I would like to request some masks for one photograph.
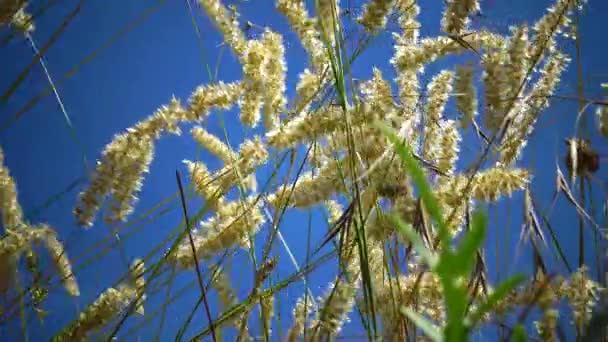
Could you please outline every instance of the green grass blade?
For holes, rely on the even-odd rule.
[[[522,274],[518,274],[506,280],[496,287],[495,291],[491,293],[488,297],[475,311],[470,314],[469,319],[470,324],[473,326],[478,322],[479,322],[484,315],[492,310],[501,299],[505,298],[505,296],[519,285],[525,278]]]
[[[511,341],[516,342],[526,342],[527,340],[527,335],[525,328],[520,323],[513,328],[513,334],[511,340]]]
[[[463,240],[460,244],[453,260],[461,272],[461,275],[466,276],[470,271],[476,259],[477,252],[482,245],[485,238],[487,226],[487,217],[482,211],[476,211],[473,216],[471,230],[464,235]]]
[[[375,126],[384,133],[394,146],[397,153],[404,163],[406,168],[409,172],[420,193],[423,203],[438,227],[440,242],[444,250],[449,246],[449,234],[442,216],[441,210],[437,201],[431,191],[430,186],[426,179],[424,172],[412,155],[411,150],[408,145],[399,138],[393,129],[381,122],[377,122]]]
[[[422,258],[424,262],[432,268],[436,267],[437,261],[437,256],[425,246],[421,238],[414,230],[411,225],[406,223],[402,219],[395,215],[390,215],[389,217],[396,226],[403,236],[404,235],[409,242],[411,242],[413,247],[416,251]]]
[[[443,341],[440,330],[430,321],[425,318],[421,315],[414,311],[409,308],[401,307],[401,312],[411,320],[419,328],[423,331],[425,335],[432,339],[433,341],[438,342]]]

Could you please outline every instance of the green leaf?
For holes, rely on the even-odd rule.
[[[495,291],[491,293],[485,301],[474,311],[470,315],[470,320],[472,327],[479,322],[482,317],[493,309],[499,301],[503,299],[506,295],[521,283],[525,278],[523,275],[519,274],[510,278],[502,283],[496,287]]]
[[[455,255],[454,261],[457,265],[459,275],[468,275],[470,272],[476,258],[476,254],[482,245],[485,238],[487,223],[487,217],[482,211],[476,211],[473,215],[471,230],[466,233],[463,237],[463,240],[460,244]]]
[[[457,278],[451,275],[443,275],[441,279],[447,315],[446,334],[448,341],[461,341],[466,332],[466,329],[464,317],[467,305],[467,295],[466,282],[456,284]],[[441,257],[440,263],[447,258],[443,256]]]
[[[408,308],[401,306],[400,311],[412,321],[417,327],[423,331],[425,335],[433,340],[433,341],[437,342],[444,341],[440,331],[438,327],[437,327],[430,321],[425,318],[414,311]]]
[[[432,192],[429,184],[426,179],[426,175],[413,156],[411,150],[408,145],[403,142],[397,135],[393,129],[381,122],[376,122],[375,125],[393,144],[397,153],[404,163],[406,168],[410,174],[420,193],[420,196],[426,208],[433,219],[438,229],[439,236],[442,249],[448,249],[450,240],[448,229],[444,222],[440,207]]]
[[[395,224],[402,235],[404,235],[407,240],[411,242],[413,247],[423,260],[429,267],[434,268],[437,262],[437,256],[430,250],[425,246],[419,234],[415,232],[411,225],[403,221],[399,216],[395,215],[390,215],[389,217],[394,224]]]
[[[519,324],[518,323],[513,329],[511,341],[516,342],[526,342],[527,338],[526,331],[523,325]]]

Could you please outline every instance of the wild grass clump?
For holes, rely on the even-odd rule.
[[[478,0],[447,0],[440,24],[443,33],[435,37],[420,37],[419,8],[415,0],[368,0],[358,18],[348,22],[337,0],[316,0],[313,8],[301,0],[276,0],[277,15],[283,15],[308,55],[308,66],[299,74],[294,98],[288,98],[285,37],[266,26],[257,37],[247,37],[235,7],[218,0],[198,0],[198,7],[207,14],[240,64],[241,80],[200,85],[183,101],[174,96],[147,117],[117,135],[104,148],[74,206],[75,221],[84,228],[94,227],[100,213],[108,224],[127,227],[161,211],[163,204],[133,218],[159,140],[187,129],[196,143],[222,164],[216,168],[192,155],[174,168],[186,170],[187,178],[176,172],[179,192],[170,200],[181,209],[180,224],[167,240],[170,248],[150,247],[150,254],[133,261],[127,275],[104,291],[53,339],[58,340],[86,340],[93,335],[113,339],[134,312],[145,317],[143,323],[166,312],[144,310],[151,298],[160,296],[178,274],[196,274],[197,303],[175,335],[180,341],[191,326],[198,332],[189,338],[221,340],[230,331],[241,340],[252,340],[253,327],[261,331],[260,340],[315,341],[339,338],[346,323],[359,315],[359,335],[371,340],[406,341],[419,337],[436,341],[464,341],[490,329],[499,329],[504,340],[534,338],[555,340],[569,330],[579,337],[595,332],[587,328],[604,288],[583,263],[569,274],[555,275],[542,261],[549,247],[531,190],[536,174],[519,163],[541,113],[546,110],[571,60],[562,47],[571,36],[572,16],[578,16],[582,4],[575,0],[557,0],[536,22],[512,27],[508,35],[471,27],[471,18],[481,10]],[[20,299],[38,287],[36,282],[24,290],[16,287],[18,259],[40,241],[47,247],[58,271],[48,278],[59,277],[70,296],[80,296],[72,266],[53,230],[46,224],[31,225],[24,220],[15,183],[4,166],[0,170],[0,209],[5,234],[0,243],[0,290]],[[534,272],[526,277],[523,272],[491,284],[483,247],[488,230],[496,229],[485,212],[488,206],[515,196],[523,197],[525,212],[521,235],[533,250]],[[396,21],[391,64],[397,77],[388,80],[379,68],[373,68],[370,79],[355,81],[355,59],[365,45],[348,46],[345,27],[357,27],[365,43]],[[328,213],[328,232],[321,241],[309,242],[306,261],[296,261],[281,233],[285,212],[322,209]],[[241,123],[251,133],[234,149],[225,137],[210,131],[205,124],[210,116],[235,107]],[[240,299],[225,262],[238,253],[247,255],[254,276],[245,298]],[[305,279],[322,264],[331,261],[339,267],[322,294],[314,292]],[[293,318],[280,317],[275,310],[286,288],[304,280],[304,290],[293,308]],[[278,244],[287,251],[297,272],[276,282],[277,260],[271,249]],[[10,14],[12,25],[32,41],[33,23],[22,7]],[[463,165],[465,140],[472,132],[479,137],[480,153],[466,169]],[[558,188],[575,207],[582,220],[593,221],[561,175]],[[448,63],[432,76],[425,73],[425,66],[460,55],[471,56],[472,63]],[[593,173],[576,167],[584,160],[572,139],[569,169],[587,175]],[[606,107],[597,108],[600,127],[605,134]],[[6,323],[15,312],[13,305],[1,318]],[[205,321],[192,321],[196,311],[204,311]],[[296,166],[295,155],[305,149],[304,161]],[[560,316],[573,317],[570,325],[560,324]],[[262,243],[255,237],[262,232],[268,236]],[[533,309],[537,313],[532,324],[528,314]],[[171,305],[168,289],[164,304]],[[201,204],[196,212],[187,209]]]

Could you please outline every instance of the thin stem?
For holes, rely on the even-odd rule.
[[[192,236],[191,231],[191,227],[187,210],[185,202],[185,198],[182,184],[179,169],[176,172],[176,177],[179,189],[183,212],[189,239],[190,244],[193,252],[193,256],[195,263],[197,278],[201,292],[201,297],[203,301],[211,332],[212,336],[214,342],[217,342],[216,337],[215,328],[212,321],[211,316],[210,308],[207,300],[205,286],[204,286],[200,270],[200,266],[196,252],[196,248]]]

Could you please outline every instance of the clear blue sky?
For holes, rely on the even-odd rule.
[[[111,227],[99,222],[88,232],[78,228],[71,213],[82,184],[35,217],[30,215],[52,195],[63,190],[71,182],[84,175],[83,151],[90,163],[99,157],[102,149],[114,135],[149,115],[174,95],[185,101],[196,86],[210,82],[204,62],[214,68],[219,58],[219,80],[230,81],[240,78],[240,68],[234,56],[226,49],[220,54],[221,37],[200,8],[192,8],[202,36],[202,49],[196,37],[186,1],[166,0],[152,14],[58,86],[80,142],[76,144],[52,95],[46,96],[0,134],[0,144],[5,152],[5,161],[18,185],[19,199],[31,221],[48,221],[67,243],[69,256],[78,255],[111,232]],[[29,319],[31,341],[48,338],[73,319],[74,315],[126,272],[130,261],[147,253],[174,229],[181,217],[180,210],[173,210],[149,224],[131,238],[123,238],[121,248],[113,248],[106,256],[75,272],[83,294],[77,299],[68,298],[61,288],[52,292],[45,306],[52,313],[42,328],[35,319]],[[109,0],[85,2],[80,12],[44,57],[56,82],[94,51],[100,48],[128,23],[157,2]],[[535,167],[533,190],[545,208],[554,192],[556,155],[561,165],[565,147],[561,138],[572,134],[578,104],[574,101],[555,101],[550,109],[542,114],[520,164]],[[155,159],[146,178],[135,214],[141,213],[177,190],[174,173],[184,159],[196,159],[196,146],[185,128],[183,137],[167,136],[157,143]],[[583,71],[586,95],[595,99],[601,95],[598,83],[608,81],[604,30],[608,1],[590,0],[582,16],[581,35]],[[288,88],[291,95],[298,75],[306,66],[306,56],[283,18],[274,10],[272,0],[232,1],[239,6],[243,19],[282,33],[287,44]],[[488,23],[505,34],[508,25],[525,21],[532,22],[543,14],[550,0],[486,0],[481,3]],[[489,268],[496,269],[496,241],[508,238],[512,248],[517,241],[522,214],[521,196],[515,196],[506,215],[502,205],[499,228],[490,229],[486,254]],[[27,42],[19,37],[0,48],[0,91],[4,92],[23,69],[31,62],[33,54]],[[40,65],[36,65],[7,103],[0,104],[1,127],[31,99],[48,86]],[[562,198],[553,210],[552,221],[571,264],[576,264],[578,226],[574,210]],[[395,75],[388,61],[393,53],[389,34],[384,34],[354,65],[355,77],[366,79],[371,75],[371,66],[377,65],[388,79]],[[309,211],[296,210],[285,215],[282,230],[298,261],[305,261]],[[42,47],[78,1],[58,1],[36,21],[35,41]],[[168,308],[163,339],[171,339],[198,297],[198,290],[193,288]],[[240,125],[236,111],[212,114],[206,126],[213,133],[222,134],[219,117],[224,119],[232,147],[259,130],[246,130]],[[438,34],[441,6],[436,2],[421,4],[422,37]],[[290,321],[293,303],[303,292],[303,284],[297,283],[285,290],[278,301],[284,333]],[[233,261],[232,276],[242,299],[249,289],[251,265],[237,267],[247,259],[241,251]],[[310,278],[313,294],[322,295],[335,272],[335,265],[326,265]],[[574,58],[557,94],[576,96],[576,66]],[[281,247],[273,252],[280,257],[275,279],[283,279],[295,270]],[[311,213],[313,246],[325,232],[324,218],[318,210]],[[518,260],[498,260],[512,271],[530,272],[529,254],[523,253]],[[156,334],[160,320],[156,318],[128,339],[148,340]],[[147,313],[155,311],[165,298],[164,289],[146,301]],[[11,324],[0,332],[0,339],[19,340],[18,324]],[[208,325],[201,307],[186,336]],[[465,159],[469,161],[477,149],[477,141],[468,138],[464,143]],[[348,334],[363,332],[355,314],[343,333]],[[193,280],[194,272],[176,279],[173,292]],[[606,141],[592,131],[594,146],[601,151],[608,151]],[[426,68],[425,80],[445,66],[443,61]],[[201,158],[213,170],[221,165],[203,151]],[[143,319],[131,316],[122,333]],[[608,165],[603,164],[597,178],[606,179]],[[493,208],[490,213],[490,223],[497,222]],[[555,261],[552,270],[564,271]],[[33,1],[33,9],[40,8],[41,2]],[[573,53],[573,43],[568,43],[567,52]],[[357,7],[360,1],[350,1],[350,6]],[[349,7],[349,1],[342,1],[342,7]],[[190,211],[198,209],[194,202]],[[252,334],[260,330],[253,326]]]

